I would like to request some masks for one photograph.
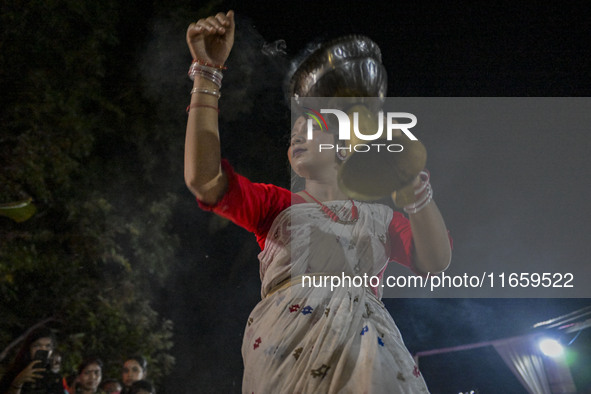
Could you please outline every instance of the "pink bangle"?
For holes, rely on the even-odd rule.
[[[227,68],[226,66],[222,65],[218,65],[207,62],[196,58],[194,59],[193,59],[192,63],[196,63],[201,65],[204,66],[216,68],[220,70],[226,70]]]

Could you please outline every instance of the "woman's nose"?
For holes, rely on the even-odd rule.
[[[301,143],[305,142],[305,139],[303,134],[299,133],[293,136],[291,140],[291,145],[301,144]]]

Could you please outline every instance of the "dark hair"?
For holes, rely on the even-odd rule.
[[[102,371],[103,367],[103,363],[101,359],[97,357],[88,357],[82,361],[77,370],[78,375],[80,375],[83,371],[87,367],[92,364],[97,364],[101,369]]]
[[[106,379],[102,380],[100,387],[104,387],[106,384],[113,383],[121,384],[121,382],[117,379],[111,378]]]
[[[131,360],[135,360],[140,366],[144,372],[147,370],[148,365],[147,361],[143,356],[139,355],[136,355],[126,358],[124,362]]]
[[[140,390],[144,390],[148,391],[152,394],[155,394],[155,390],[151,383],[147,381],[143,380],[140,380],[133,383],[130,388],[129,394],[137,394]]]
[[[117,379],[110,378],[102,380],[102,381],[99,387],[100,387],[100,389],[104,391],[106,387],[108,384],[112,384],[114,383],[120,386],[122,386],[122,383]]]
[[[52,330],[44,326],[32,330],[25,338],[16,356],[14,361],[0,381],[0,393],[7,391],[14,378],[32,362],[32,358],[30,352],[31,345],[40,338],[51,338],[52,346],[55,350],[56,344],[56,339]]]

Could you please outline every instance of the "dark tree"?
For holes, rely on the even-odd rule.
[[[0,346],[14,344],[3,355],[5,365],[17,344],[12,341],[33,325],[44,320],[57,330],[67,369],[72,369],[86,354],[97,354],[107,362],[106,375],[120,376],[120,364],[127,354],[143,353],[151,363],[151,379],[158,381],[171,370],[172,323],[160,316],[152,307],[152,286],[162,286],[178,244],[177,238],[170,230],[170,217],[176,198],[170,187],[180,164],[170,161],[172,147],[166,143],[170,128],[157,127],[154,101],[142,94],[140,76],[133,49],[146,30],[147,22],[137,15],[132,28],[128,24],[135,4],[122,5],[117,1],[86,2],[56,0],[52,1],[4,1],[0,7],[0,125],[0,204],[31,197],[38,212],[26,222],[17,223],[0,216]]]

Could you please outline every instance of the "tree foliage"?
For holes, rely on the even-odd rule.
[[[123,34],[140,37],[145,25],[127,26],[126,19],[134,6],[113,0],[82,2],[74,0],[6,1],[0,5],[0,104],[0,204],[32,196],[38,213],[26,222],[17,223],[0,216],[0,349],[41,319],[52,318],[51,325],[57,330],[67,369],[71,369],[86,355],[99,355],[107,364],[106,374],[117,377],[124,357],[137,353],[145,355],[151,364],[151,379],[158,381],[171,370],[172,323],[159,316],[151,306],[152,287],[162,285],[179,241],[169,230],[171,213],[176,197],[169,192],[174,173],[179,175],[179,164],[170,159],[172,147],[166,144],[169,128],[156,126],[153,101],[142,94],[139,75],[132,62],[126,61],[129,41],[120,40]]]
[[[172,351],[179,360],[165,387],[175,393],[195,383],[210,390],[233,390],[241,377],[240,338],[247,315],[259,296],[255,243],[251,235],[215,216],[199,211],[183,183],[182,156],[190,80],[185,75],[191,60],[183,36],[188,23],[223,9],[220,0],[198,3],[185,0],[145,2],[108,0],[84,3],[75,0],[5,0],[0,6],[0,204],[32,197],[38,213],[20,224],[0,215],[0,352],[36,323],[46,320],[57,331],[67,373],[86,355],[99,355],[106,363],[106,377],[119,377],[122,359],[131,354],[142,353],[150,363],[150,378],[160,385],[173,366]],[[246,17],[238,17],[239,31],[224,80],[224,99],[220,102],[223,155],[242,173],[258,181],[287,185],[289,180],[285,157],[287,109],[281,89],[284,68],[283,59],[260,55],[264,40]],[[13,346],[4,358],[0,354],[0,375],[15,351]],[[175,321],[175,341],[182,344],[172,349],[172,323],[167,318]],[[261,143],[267,153],[261,156]]]

